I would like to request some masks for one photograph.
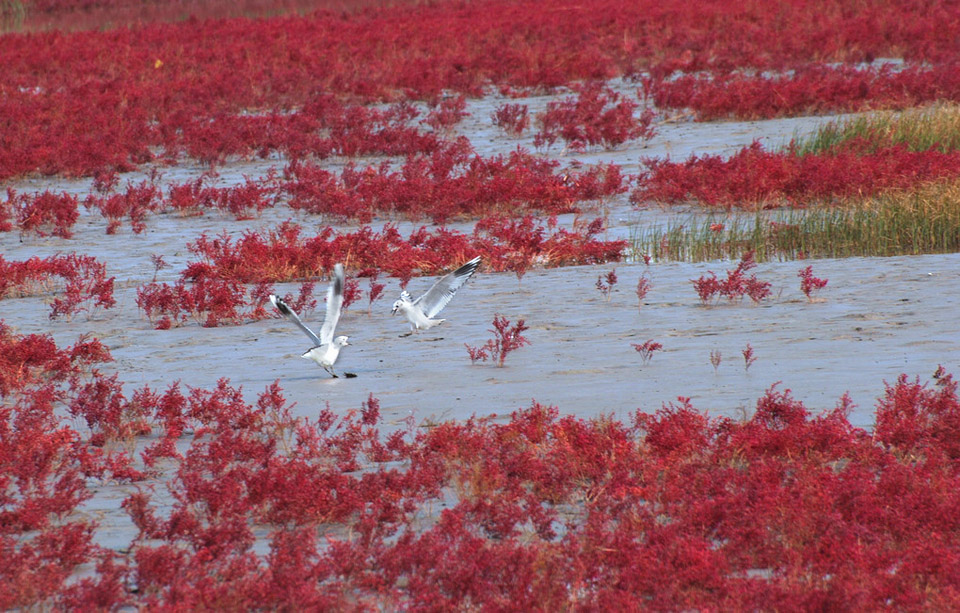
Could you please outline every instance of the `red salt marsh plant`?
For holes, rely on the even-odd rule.
[[[263,282],[282,282],[322,276],[337,262],[342,262],[349,270],[377,269],[405,281],[413,276],[437,274],[458,263],[481,254],[492,271],[516,270],[518,266],[536,265],[550,267],[578,264],[593,264],[620,260],[627,242],[622,240],[604,241],[596,238],[603,228],[602,219],[596,219],[579,232],[558,229],[553,232],[531,216],[520,219],[488,218],[478,221],[472,234],[441,228],[431,231],[421,227],[404,238],[394,226],[387,225],[381,232],[365,226],[354,232],[340,233],[327,226],[317,236],[303,236],[301,226],[286,222],[270,230],[246,233],[236,240],[225,234],[215,237],[204,234],[187,246],[201,261],[191,262],[181,274],[184,282],[207,276],[244,283]]]
[[[586,168],[572,167],[557,174],[559,163],[519,149],[508,154],[486,158],[476,154],[465,138],[444,145],[428,155],[407,157],[400,169],[394,171],[388,162],[361,168],[349,163],[339,175],[313,164],[294,162],[286,166],[280,187],[289,197],[289,206],[295,210],[322,215],[337,220],[358,220],[365,223],[380,215],[410,219],[428,218],[439,224],[451,219],[469,218],[507,212],[513,215],[532,213],[557,214],[592,207],[590,202],[625,192],[628,182],[617,165],[603,164]]]
[[[465,117],[470,115],[466,111],[466,98],[462,95],[443,98],[430,112],[422,122],[437,131],[442,132],[448,132]]]
[[[749,420],[711,419],[683,401],[650,414],[637,413],[629,425],[607,417],[582,420],[536,402],[502,420],[479,419],[440,423],[418,432],[410,429],[383,438],[379,403],[374,397],[339,419],[327,408],[316,419],[293,418],[278,386],[269,386],[253,406],[222,380],[215,390],[195,390],[175,403],[202,426],[168,484],[175,501],[164,509],[144,491],[130,496],[123,504],[141,533],[121,562],[138,589],[122,596],[144,606],[269,602],[279,608],[294,601],[330,606],[362,603],[369,606],[483,603],[567,604],[712,608],[731,603],[741,609],[840,601],[862,609],[885,603],[955,603],[951,580],[956,565],[947,554],[960,537],[948,510],[957,503],[958,473],[946,452],[951,438],[936,434],[958,409],[955,384],[948,379],[934,390],[903,380],[889,387],[878,408],[886,424],[879,441],[847,421],[848,403],[815,416],[786,392],[769,389]],[[251,524],[264,528],[269,551],[256,555]],[[895,563],[907,576],[879,582],[877,573]],[[444,510],[428,510],[442,498]],[[613,578],[634,584],[625,590]],[[917,513],[928,505],[938,513]]]
[[[7,398],[16,393],[50,384],[67,384],[83,378],[95,365],[111,361],[112,357],[106,347],[96,338],[81,337],[75,345],[60,350],[49,335],[18,335],[2,320],[0,320],[0,397]],[[62,399],[61,394],[54,399]]]
[[[668,160],[645,160],[646,169],[638,178],[638,185],[629,198],[635,205],[646,202],[679,203],[693,201],[709,206],[756,209],[819,203],[831,203],[847,198],[873,196],[885,190],[909,189],[933,182],[960,177],[960,150],[941,151],[933,149],[915,151],[902,144],[880,146],[865,139],[852,139],[823,152],[803,154],[789,147],[784,151],[767,151],[757,141],[726,159],[716,156],[693,156],[685,162],[672,162]]]
[[[742,354],[744,359],[744,363],[745,371],[749,371],[750,366],[756,361],[756,357],[753,349],[749,342],[746,346],[742,351]]]
[[[7,188],[7,201],[0,205],[5,220],[0,217],[0,231],[10,231],[18,227],[21,234],[35,234],[42,237],[50,235],[68,239],[73,237],[72,229],[79,216],[79,202],[77,197],[64,192],[59,195],[49,191],[33,194],[18,194],[12,189]]]
[[[960,477],[955,454],[960,403],[953,377],[938,370],[933,388],[901,376],[878,401],[875,434],[849,424],[850,401],[814,416],[787,391],[767,390],[749,419],[710,418],[682,400],[651,414],[637,413],[627,425],[610,417],[582,419],[536,403],[503,419],[470,419],[384,433],[379,401],[372,396],[358,408],[338,414],[326,407],[314,418],[295,417],[278,384],[272,384],[251,404],[224,379],[213,389],[141,391],[139,399],[166,433],[150,450],[171,463],[164,477],[170,502],[156,500],[146,488],[129,495],[123,504],[138,532],[127,551],[102,560],[86,539],[65,540],[0,530],[11,545],[0,593],[5,607],[68,602],[78,606],[211,607],[229,602],[281,608],[307,602],[322,606],[413,606],[499,603],[603,605],[713,608],[729,605],[746,609],[842,602],[858,609],[917,603],[958,604],[953,586],[958,564],[948,553],[960,543],[960,528],[950,512],[959,503]],[[87,494],[61,479],[63,494],[50,512],[64,514]],[[22,474],[37,464],[2,461],[12,455],[0,452],[2,475]],[[35,444],[32,436],[7,437],[3,419],[9,410],[0,411],[0,443]],[[85,580],[67,586],[65,578],[83,562],[96,567]],[[170,444],[190,426],[185,454]],[[268,550],[257,551],[256,525]],[[892,563],[900,570],[894,578],[882,574]],[[34,431],[59,434],[52,423]],[[627,591],[612,578],[633,583]],[[62,523],[39,524],[60,530]]]
[[[712,304],[722,296],[731,302],[740,301],[746,294],[756,303],[771,295],[771,283],[758,280],[754,273],[747,278],[746,273],[757,266],[753,251],[748,251],[742,255],[737,267],[732,270],[728,270],[726,279],[721,280],[711,271],[695,280],[691,281],[701,301],[704,305]]]
[[[5,261],[0,254],[0,300],[12,296],[52,295],[50,319],[65,316],[68,320],[81,311],[92,312],[100,308],[108,309],[116,305],[113,297],[114,277],[106,277],[106,266],[93,257],[73,253],[45,258],[34,257],[24,261]]]
[[[638,309],[642,307],[645,299],[652,286],[649,277],[644,273],[639,277],[635,291],[638,299]]]
[[[786,75],[771,76],[737,73],[724,73],[705,75],[682,75],[668,79],[645,78],[643,91],[660,109],[675,108],[691,109],[701,122],[725,118],[755,119],[803,115],[812,115],[885,109],[903,109],[941,100],[960,100],[960,79],[955,58],[945,64],[893,66],[889,64],[860,68],[847,65],[834,66],[815,64],[798,67]]]
[[[186,153],[213,163],[231,156],[262,156],[277,151],[289,157],[355,155],[373,150],[390,156],[424,149],[431,137],[405,125],[385,125],[371,110],[334,109],[327,96],[344,106],[408,100],[436,101],[444,94],[481,96],[485,88],[548,91],[573,83],[650,74],[659,79],[678,71],[729,74],[741,69],[782,71],[819,62],[859,63],[878,57],[904,58],[909,67],[948,64],[957,58],[951,42],[958,38],[950,4],[938,0],[921,12],[911,3],[878,2],[862,9],[852,21],[843,2],[828,0],[814,16],[805,4],[794,0],[771,7],[610,1],[592,3],[590,12],[566,0],[521,3],[496,0],[480,6],[456,7],[444,4],[383,7],[360,13],[322,12],[265,19],[197,20],[166,24],[139,23],[134,30],[89,31],[8,35],[0,45],[9,84],[0,113],[9,123],[0,143],[0,180],[31,173],[82,175],[110,169],[124,172],[153,159],[176,161]],[[28,16],[40,12],[32,2],[22,4]],[[392,44],[383,46],[383,31],[393,32]],[[212,40],[218,52],[214,62],[207,53]],[[641,34],[628,24],[649,24]]]
[[[241,282],[223,279],[209,274],[201,274],[194,269],[195,276],[190,279],[181,279],[172,284],[151,282],[138,288],[136,302],[138,307],[157,329],[168,329],[183,326],[190,318],[204,327],[215,327],[223,325],[237,325],[247,321],[256,321],[270,317],[271,313],[265,309],[269,296],[273,291],[271,282],[263,282],[247,287]],[[301,312],[314,306],[316,301],[311,298],[313,282],[302,284],[298,298],[289,297],[291,307]]]
[[[649,139],[656,133],[652,125],[653,113],[649,111],[642,113],[639,119],[633,116],[638,104],[627,99],[621,99],[620,95],[601,83],[594,82],[574,87],[577,97],[549,102],[546,110],[537,117],[538,132],[533,136],[536,148],[549,147],[560,138],[572,149],[581,151],[590,146],[601,146],[605,149],[612,149],[629,140],[640,138]]]
[[[634,343],[631,344],[634,349],[641,355],[641,364],[645,365],[648,364],[654,352],[662,350],[664,345],[651,339],[640,344]]]
[[[816,300],[816,295],[821,289],[827,285],[829,279],[824,279],[814,276],[812,270],[812,266],[807,266],[799,271],[797,276],[801,279],[801,290],[810,302]]]
[[[360,272],[357,276],[362,277],[366,276],[368,279],[368,316],[372,311],[372,306],[374,302],[382,298],[386,286],[382,283],[378,282],[380,271],[375,269],[369,269]]]
[[[504,103],[496,108],[491,117],[494,124],[509,135],[516,137],[520,136],[529,127],[530,123],[528,106],[524,104]]]
[[[158,211],[161,207],[161,190],[153,183],[145,181],[138,185],[128,184],[126,192],[99,196],[91,195],[86,198],[84,205],[88,210],[95,209],[99,211],[102,216],[108,220],[107,234],[115,234],[121,226],[124,217],[129,218],[131,228],[135,234],[141,234],[146,228],[145,221],[147,214]]]
[[[92,484],[109,480],[123,484],[143,477],[132,468],[130,457],[95,448],[61,418],[63,403],[72,404],[83,395],[83,389],[102,379],[94,366],[112,360],[108,351],[98,340],[81,337],[75,345],[60,349],[48,335],[16,335],[0,320],[0,414],[0,544],[5,552],[0,563],[0,607],[7,609],[30,608],[59,599],[76,584],[76,574],[114,556],[94,543],[95,522],[80,508],[93,494]]]
[[[472,363],[479,361],[486,361],[490,358],[498,367],[502,367],[508,354],[531,343],[521,334],[528,329],[524,319],[519,319],[511,328],[509,320],[498,314],[493,319],[493,328],[489,330],[494,334],[494,338],[490,339],[483,345],[479,347],[472,347],[465,344]]]
[[[611,293],[618,280],[615,269],[614,269],[604,274],[599,275],[595,286],[601,294],[606,302],[609,302],[611,298]]]

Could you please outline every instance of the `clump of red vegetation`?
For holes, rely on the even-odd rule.
[[[140,23],[127,30],[10,34],[0,40],[8,87],[0,104],[0,115],[8,122],[0,138],[0,180],[32,173],[86,175],[109,169],[124,172],[152,160],[173,161],[185,155],[213,165],[233,156],[254,156],[405,155],[432,150],[438,136],[409,124],[416,112],[408,100],[435,102],[446,96],[479,96],[492,85],[504,91],[548,91],[560,86],[647,74],[658,80],[677,72],[731,74],[740,71],[788,71],[813,64],[868,62],[878,57],[903,57],[908,69],[944,66],[938,76],[926,77],[928,84],[952,78],[958,32],[951,3],[936,1],[919,9],[912,3],[875,2],[852,15],[843,1],[829,0],[816,12],[798,0],[771,5],[685,4],[677,1],[628,3],[613,0],[591,3],[589,10],[570,0],[525,1],[491,0],[480,5],[421,4],[388,6],[358,13],[322,11],[273,19],[181,20],[173,24]],[[894,87],[853,82],[854,98],[884,102]],[[25,14],[60,15],[78,24],[75,2],[62,9],[25,1]],[[97,2],[94,8],[109,15],[131,9],[128,2]],[[597,137],[600,143],[616,141],[626,123],[615,118],[611,135]],[[587,144],[593,137],[584,131],[570,142]],[[897,86],[896,70],[886,79]],[[383,32],[391,32],[389,44],[384,44]],[[842,100],[843,87],[837,87],[835,97]],[[631,24],[645,23],[642,33]],[[233,5],[222,14],[236,14]],[[211,62],[211,41],[217,50]]]
[[[896,67],[886,64],[879,67],[860,68],[846,65],[832,66],[813,64],[794,69],[791,74],[773,77],[739,73],[723,73],[707,75],[683,75],[669,79],[649,78],[644,81],[644,94],[650,97],[659,109],[686,108],[694,111],[698,120],[707,121],[732,117],[743,119],[761,119],[785,116],[809,115],[884,109],[903,109],[940,100],[960,100],[960,70],[955,59],[949,63],[935,65]]]
[[[157,329],[168,329],[181,326],[191,319],[204,327],[215,327],[223,325],[236,325],[249,321],[255,321],[271,317],[272,311],[267,309],[269,295],[273,292],[272,283],[265,281],[249,286],[235,280],[223,279],[211,274],[198,274],[190,279],[182,278],[173,284],[152,282],[138,288],[136,302],[138,307]],[[297,299],[286,295],[285,300],[297,313],[313,308],[317,302],[311,297],[314,282],[302,283]]]
[[[72,229],[79,216],[77,197],[64,192],[58,195],[48,191],[36,194],[18,194],[12,189],[7,189],[7,201],[0,205],[3,219],[0,219],[0,231],[13,231],[15,224],[22,234],[35,234],[42,237],[50,235],[68,239],[73,237]]]
[[[525,323],[525,319],[519,319],[511,328],[510,321],[501,315],[496,314],[493,321],[493,328],[489,330],[495,335],[492,339],[487,340],[485,344],[479,347],[472,347],[465,344],[472,363],[479,361],[486,362],[489,358],[496,363],[498,367],[503,367],[507,354],[531,343],[521,334],[529,328]]]
[[[388,162],[359,169],[351,163],[338,175],[313,164],[294,162],[286,167],[280,189],[289,196],[289,206],[295,210],[327,216],[335,220],[358,220],[367,224],[377,215],[415,219],[429,218],[438,224],[456,218],[475,217],[508,212],[513,215],[530,213],[555,214],[578,211],[580,202],[600,199],[625,192],[627,188],[626,179],[615,164],[601,164],[581,170],[572,168],[556,174],[559,162],[534,155],[519,149],[506,156],[498,155],[487,158],[475,154],[468,141],[462,138],[446,144],[429,154],[408,157],[399,170],[393,170]]]
[[[735,269],[727,271],[727,279],[721,280],[711,271],[695,280],[691,281],[700,299],[703,304],[710,304],[721,297],[725,297],[731,302],[739,302],[746,294],[755,302],[759,302],[771,294],[771,282],[759,281],[754,273],[747,278],[746,273],[757,266],[753,251],[749,251],[743,254]]]
[[[638,178],[638,187],[630,195],[631,203],[640,204],[650,200],[665,203],[695,201],[702,204],[727,208],[739,207],[751,209],[810,204],[815,202],[833,203],[846,197],[873,195],[888,189],[911,188],[921,183],[960,176],[960,151],[940,151],[936,149],[912,151],[902,145],[879,146],[875,143],[854,139],[821,154],[799,154],[790,148],[781,152],[767,151],[757,141],[727,159],[714,155],[694,156],[680,163],[663,160],[645,160],[646,169]]]
[[[953,511],[960,503],[960,400],[952,377],[939,370],[932,387],[902,376],[878,400],[876,429],[871,433],[848,423],[849,400],[816,416],[786,391],[767,390],[750,419],[709,418],[683,400],[649,415],[638,411],[628,424],[608,417],[581,419],[535,402],[503,419],[473,419],[418,429],[411,423],[387,433],[376,397],[341,415],[326,407],[316,417],[295,417],[278,384],[269,385],[252,405],[224,379],[213,390],[139,390],[135,398],[142,417],[161,434],[140,456],[171,493],[161,501],[146,489],[129,494],[123,504],[138,534],[122,554],[92,546],[93,519],[58,522],[91,493],[81,476],[88,465],[70,449],[104,453],[81,443],[75,432],[50,420],[53,414],[23,400],[0,410],[0,465],[11,486],[5,491],[16,512],[0,531],[8,550],[0,606],[156,607],[218,608],[230,603],[237,607],[402,608],[512,605],[530,607],[744,609],[840,607],[846,609],[928,606],[951,610],[960,604],[955,586],[960,564],[950,553],[960,546],[960,522]],[[41,455],[57,465],[3,461],[48,444],[62,453]],[[97,570],[67,586],[66,578],[83,563]],[[1,362],[0,377],[19,364]]]
[[[799,271],[797,276],[801,279],[800,288],[809,301],[815,300],[817,292],[827,285],[829,279],[820,278],[815,276],[812,271],[812,266],[807,266]]]
[[[90,195],[84,202],[86,209],[97,209],[108,221],[106,234],[115,234],[121,226],[124,217],[129,217],[131,228],[136,235],[141,233],[146,229],[145,220],[148,213],[156,212],[161,206],[161,191],[154,183],[145,181],[138,185],[128,184],[125,192],[98,196]]]
[[[619,260],[626,245],[624,240],[603,241],[595,237],[603,230],[602,220],[597,219],[581,231],[555,230],[551,232],[530,215],[521,219],[487,218],[479,221],[471,235],[443,228],[432,231],[422,227],[404,238],[396,228],[389,225],[379,232],[365,226],[353,232],[339,233],[332,227],[326,227],[316,236],[304,237],[300,225],[286,222],[270,230],[246,233],[236,241],[226,234],[215,237],[203,235],[188,245],[188,250],[202,259],[187,266],[182,275],[187,280],[208,276],[248,283],[261,281],[278,282],[315,277],[331,269],[336,262],[342,262],[347,268],[362,269],[375,268],[401,279],[408,279],[414,274],[435,275],[460,262],[482,254],[486,266],[493,271],[512,270],[518,259],[548,267],[575,264],[600,263]]]
[[[651,339],[639,344],[635,343],[631,343],[632,347],[641,355],[641,363],[645,365],[650,361],[654,352],[664,349],[662,344]]]
[[[54,295],[50,319],[65,316],[71,318],[80,311],[92,311],[99,308],[111,308],[116,304],[113,295],[114,277],[106,277],[106,267],[94,257],[72,253],[44,258],[34,257],[24,261],[6,261],[0,254],[0,298],[42,295]]]
[[[0,607],[6,610],[33,607],[64,600],[78,584],[70,580],[85,566],[97,566],[97,572],[109,575],[114,553],[94,544],[95,522],[80,510],[81,505],[93,495],[92,484],[104,479],[125,482],[144,478],[132,465],[127,454],[103,451],[64,422],[60,406],[78,406],[91,397],[85,390],[114,380],[103,378],[94,366],[112,359],[107,349],[98,340],[82,338],[74,345],[61,350],[47,335],[16,335],[0,320],[0,477],[0,545],[5,553],[0,560]],[[110,597],[124,599],[122,589]],[[87,600],[87,606],[94,606],[95,600]]]
[[[629,140],[640,138],[649,139],[656,133],[652,125],[653,113],[647,110],[639,118],[633,117],[638,104],[628,99],[621,99],[620,95],[601,83],[593,82],[574,88],[578,95],[572,98],[549,102],[545,111],[537,117],[538,131],[533,139],[536,147],[549,147],[560,138],[573,150],[581,151],[590,146],[600,146],[606,149],[612,149]]]
[[[618,280],[615,268],[605,274],[598,275],[597,281],[595,285],[596,288],[601,294],[608,303],[612,297],[611,293]]]
[[[508,134],[516,137],[521,135],[530,125],[529,110],[526,104],[504,103],[496,108],[491,117],[494,124]]]
[[[462,95],[443,98],[429,113],[422,122],[439,132],[448,132],[465,117],[469,115],[466,111],[466,98]]]

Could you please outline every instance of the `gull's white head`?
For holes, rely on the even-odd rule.
[[[349,345],[348,338],[347,336],[339,336],[334,339],[333,344],[338,347],[341,347]]]
[[[394,303],[391,313],[395,315],[398,310],[412,303],[411,297],[409,293],[405,290],[401,292],[400,298]]]

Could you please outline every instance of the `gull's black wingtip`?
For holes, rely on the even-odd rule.
[[[278,296],[270,294],[269,298],[272,303],[277,309],[281,314],[286,315],[292,314],[292,310],[286,304],[283,299]]]
[[[460,275],[471,273],[471,274],[476,271],[481,263],[481,256],[476,256],[476,257],[462,265],[456,272]]]

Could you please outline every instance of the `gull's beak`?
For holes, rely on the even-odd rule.
[[[391,314],[394,315],[396,314],[397,310],[398,310],[396,306],[395,305],[392,309]]]

